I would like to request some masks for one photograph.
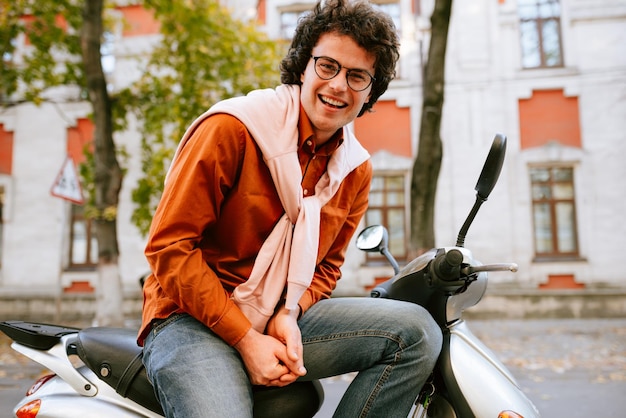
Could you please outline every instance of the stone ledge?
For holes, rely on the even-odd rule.
[[[18,297],[11,295],[0,295],[0,320],[22,320],[49,323],[59,323],[71,321],[89,321],[95,317],[95,295],[91,293],[72,293],[64,294],[59,298],[55,295],[33,295]],[[142,297],[136,292],[124,295],[123,310],[126,318],[141,319]]]
[[[465,314],[468,318],[485,319],[495,318],[510,319],[574,318],[626,318],[626,288],[604,287],[577,289],[535,289],[504,286],[491,286],[479,304],[466,310]],[[0,294],[0,320],[25,320],[57,323],[66,321],[91,320],[95,315],[95,295],[76,293],[63,295],[60,299],[50,294],[39,294],[24,296]],[[123,306],[125,317],[135,320],[141,319],[142,297],[139,292],[126,292]]]
[[[605,287],[578,289],[535,289],[501,288],[490,288],[479,304],[465,311],[467,317],[476,318],[530,319],[553,318],[626,318],[626,289]]]

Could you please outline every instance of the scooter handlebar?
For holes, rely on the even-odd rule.
[[[431,272],[432,274],[441,280],[448,281],[458,280],[460,276],[460,269],[463,259],[463,254],[457,249],[453,249],[436,256],[432,263]]]

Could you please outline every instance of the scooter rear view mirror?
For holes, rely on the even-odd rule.
[[[495,135],[493,142],[478,179],[475,189],[477,193],[474,205],[459,232],[456,244],[457,247],[463,247],[467,232],[479,209],[483,202],[485,202],[496,184],[502,169],[506,152],[506,136],[499,133]]]
[[[484,200],[486,200],[496,184],[500,174],[504,161],[506,149],[506,136],[501,133],[496,134],[475,188],[478,195]]]
[[[388,234],[385,227],[379,225],[375,225],[365,228],[358,236],[356,242],[357,248],[363,251],[370,252],[379,252],[381,248],[387,247]]]

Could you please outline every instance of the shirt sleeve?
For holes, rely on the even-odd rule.
[[[340,269],[343,264],[348,245],[367,209],[372,172],[371,162],[368,160],[352,172],[344,181],[342,188],[346,188],[344,196],[339,198],[344,199],[351,196],[351,201],[347,208],[342,209],[342,204],[332,209],[334,216],[323,218],[321,228],[320,255],[322,259],[318,261],[315,273],[311,284],[299,301],[301,314],[321,299],[329,298],[341,275]]]
[[[242,161],[245,144],[245,127],[232,116],[218,114],[205,119],[194,131],[180,152],[172,167],[159,204],[154,216],[145,251],[146,256],[155,277],[163,291],[180,309],[204,323],[229,344],[234,345],[244,336],[251,326],[250,322],[230,298],[217,275],[204,260],[200,246],[204,232],[218,221],[220,207],[226,195],[236,180]]]

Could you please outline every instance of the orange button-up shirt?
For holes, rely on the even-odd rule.
[[[252,270],[256,255],[284,211],[261,152],[244,125],[231,115],[215,114],[204,120],[196,129],[179,155],[172,169],[153,219],[145,254],[152,271],[145,284],[142,324],[138,340],[142,345],[153,320],[166,318],[174,313],[188,313],[206,325],[229,344],[235,345],[252,326],[230,297],[235,287],[246,281]],[[347,246],[367,208],[369,188],[372,174],[371,162],[366,161],[346,177],[336,194],[322,209],[320,240],[315,273],[311,284],[298,303],[302,312],[321,299],[329,297],[340,277],[340,267],[343,263]],[[326,144],[316,148],[311,123],[301,107],[299,125],[299,146],[298,155],[303,174],[302,187],[304,195],[315,193],[315,185],[325,170],[331,154],[342,141],[341,130]]]

